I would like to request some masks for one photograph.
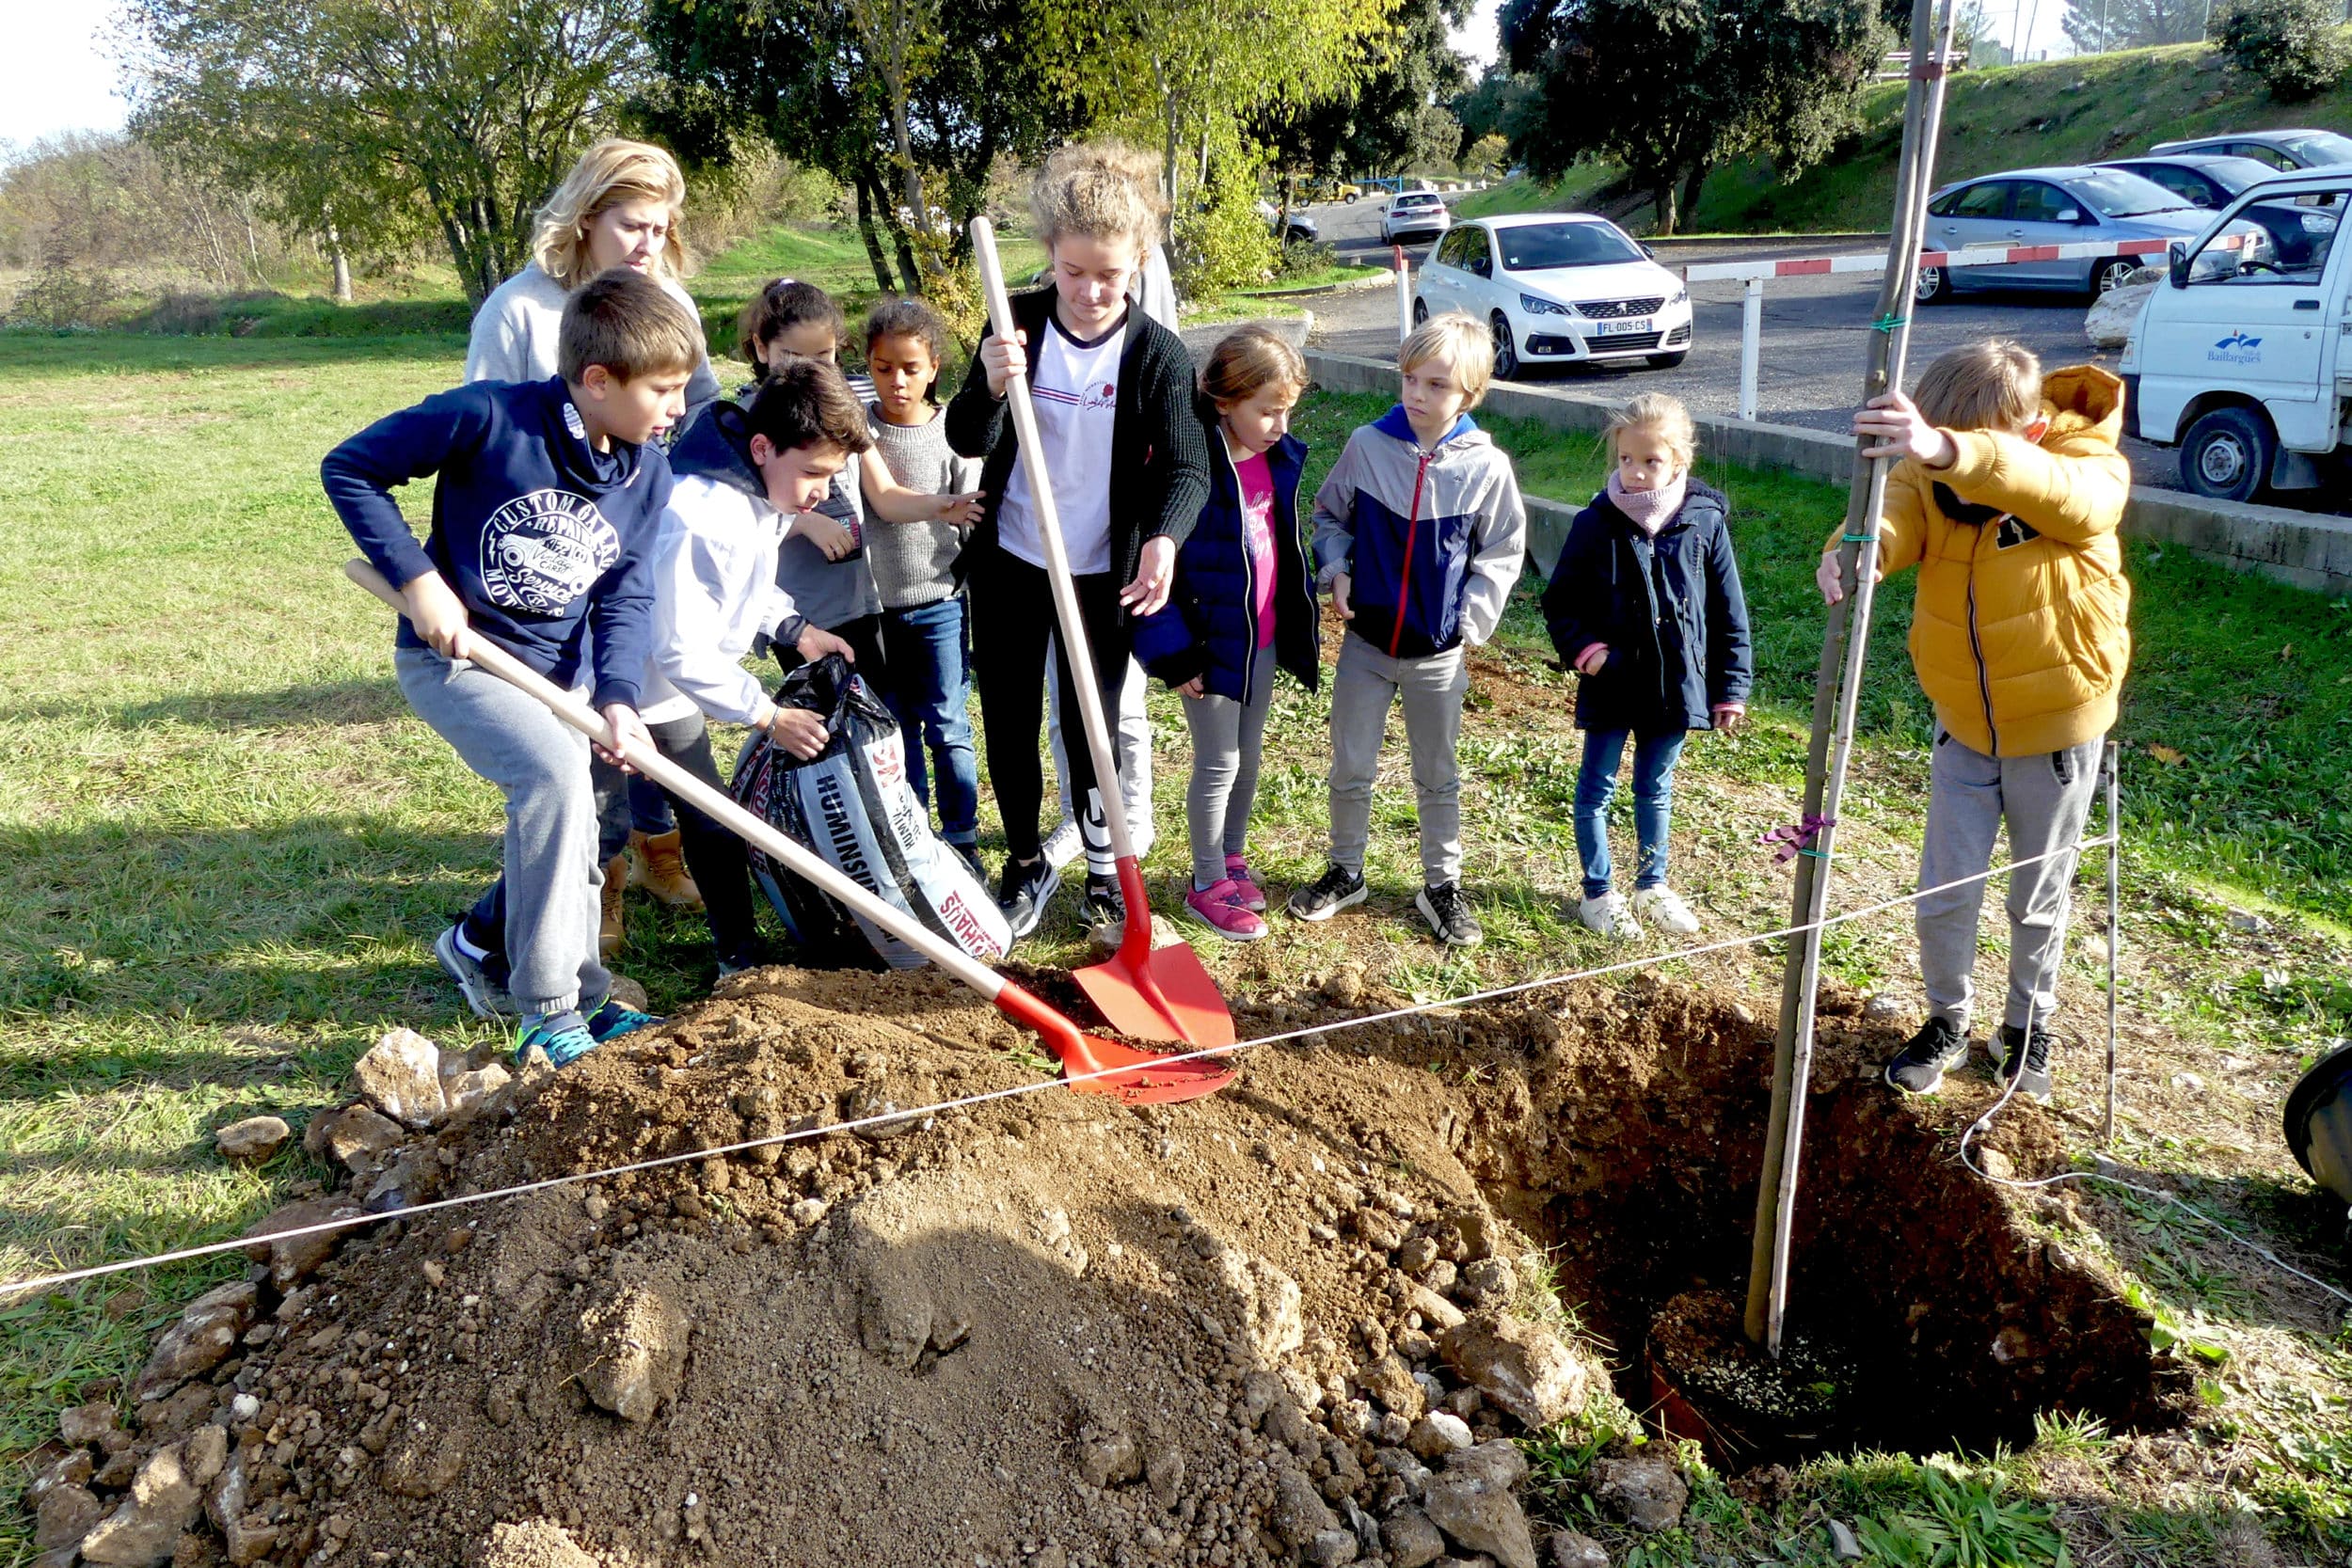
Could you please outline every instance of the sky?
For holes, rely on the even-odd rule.
[[[108,0],[0,0],[0,38],[8,41],[0,55],[0,140],[23,145],[68,130],[113,130],[122,123],[126,105],[114,92],[114,67],[103,51],[103,35],[115,8]],[[2008,43],[2029,25],[2031,52],[2063,54],[2067,48],[2060,24],[2067,0],[1988,0],[1987,12],[1994,36]],[[1454,44],[1482,70],[1497,55],[1495,22],[1501,0],[1479,0],[1469,24],[1454,34]]]

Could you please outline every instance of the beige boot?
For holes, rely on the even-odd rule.
[[[652,836],[632,829],[629,837],[629,885],[644,888],[657,899],[675,908],[696,911],[704,910],[704,898],[684,866],[681,833],[675,829],[666,833]]]
[[[616,856],[604,867],[601,898],[601,916],[598,947],[600,960],[609,960],[620,950],[625,939],[624,915],[624,895],[628,867],[628,856],[625,852]]]

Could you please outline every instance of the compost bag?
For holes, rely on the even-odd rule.
[[[830,739],[818,757],[799,759],[755,731],[739,756],[731,788],[740,804],[930,931],[985,963],[1004,956],[1010,944],[1009,928],[997,904],[961,859],[930,831],[928,812],[907,779],[904,741],[897,720],[839,655],[831,655],[787,673],[774,696],[778,705],[813,711],[824,719]],[[893,968],[917,968],[927,962],[918,951],[850,912],[827,894],[750,847],[752,874],[799,943],[813,955],[839,958],[863,943]]]

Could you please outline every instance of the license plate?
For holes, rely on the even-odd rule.
[[[1654,328],[1648,317],[1598,322],[1597,325],[1598,336],[1605,337],[1648,333]]]

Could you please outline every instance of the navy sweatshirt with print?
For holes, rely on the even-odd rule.
[[[327,496],[365,556],[396,587],[437,569],[467,609],[469,626],[561,687],[579,683],[583,638],[593,629],[594,704],[636,705],[652,642],[653,579],[650,554],[672,483],[660,449],[613,442],[609,452],[597,453],[561,378],[532,383],[475,383],[435,395],[355,435],[326,456],[320,472]],[[429,537],[419,543],[389,493],[398,484],[436,475]],[[424,646],[405,615],[399,623],[399,645]]]

